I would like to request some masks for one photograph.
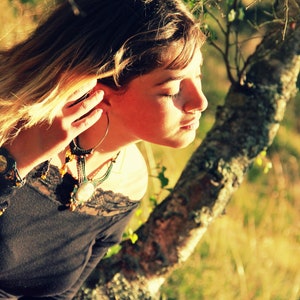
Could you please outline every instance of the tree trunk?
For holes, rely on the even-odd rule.
[[[256,156],[271,144],[278,130],[280,123],[283,118],[287,101],[296,94],[296,83],[300,68],[300,24],[288,29],[283,40],[282,35],[282,28],[270,28],[265,37],[249,61],[249,66],[243,83],[237,83],[232,85],[227,95],[224,106],[218,108],[215,124],[191,158],[171,194],[153,211],[148,220],[137,232],[139,239],[137,243],[123,242],[121,252],[109,259],[103,260],[86,283],[85,292],[81,291],[78,299],[98,299],[157,299],[160,286],[171,272],[188,258],[212,221],[222,214],[232,195],[242,182],[246,172]]]

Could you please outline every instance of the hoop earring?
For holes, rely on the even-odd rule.
[[[110,123],[108,114],[106,111],[105,116],[106,114],[107,123],[105,132],[103,136],[97,144],[93,147],[89,149],[84,149],[79,146],[78,147],[79,138],[78,136],[74,139],[71,141],[70,146],[71,153],[74,155],[79,156],[92,154],[95,149],[100,146],[105,139],[108,133]]]
[[[66,174],[67,170],[67,164],[71,161],[76,157],[77,157],[77,164],[80,165],[80,169],[84,171],[83,175],[81,173],[81,177],[84,176],[85,179],[85,158],[85,157],[93,152],[97,147],[101,145],[102,141],[103,142],[107,135],[109,130],[109,125],[110,125],[108,113],[106,112],[107,125],[106,126],[105,132],[103,136],[97,144],[92,148],[88,149],[84,149],[78,146],[78,137],[75,138],[77,139],[73,139],[69,145],[69,149],[66,151],[65,156],[65,161],[61,168],[59,170],[61,177],[62,177]],[[50,167],[50,164],[51,158],[43,163],[40,169],[38,170],[39,176],[41,179],[45,180],[49,171]],[[113,162],[116,160],[112,160]]]

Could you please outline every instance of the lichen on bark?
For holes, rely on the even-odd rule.
[[[91,299],[92,292],[96,296],[92,299],[156,299],[160,286],[171,272],[189,256],[209,225],[222,214],[232,195],[242,182],[248,169],[257,155],[271,144],[276,134],[284,115],[286,105],[296,92],[296,82],[300,68],[300,24],[286,33],[284,41],[280,30],[270,32],[258,47],[251,60],[243,82],[233,84],[228,93],[223,106],[219,107],[217,111],[215,124],[187,164],[172,193],[153,211],[148,220],[137,232],[139,239],[135,245],[127,241],[123,243],[121,251],[116,255],[102,262],[87,281],[85,289],[88,293],[84,296],[78,296],[77,299]]]

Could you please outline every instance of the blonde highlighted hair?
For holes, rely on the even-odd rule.
[[[135,77],[149,72],[158,67],[165,66],[169,68],[182,68],[189,63],[196,48],[200,48],[205,39],[194,19],[180,0],[76,0],[72,1],[72,5],[67,1],[58,6],[44,23],[39,26],[29,38],[8,50],[0,52],[0,146],[15,135],[21,129],[44,121],[51,122],[57,113],[72,94],[83,85],[92,79],[98,79],[104,84],[116,89],[124,88]],[[182,50],[178,56],[171,61],[166,62],[163,58],[170,45],[178,42],[182,45]]]

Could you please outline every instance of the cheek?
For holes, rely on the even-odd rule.
[[[118,118],[122,118],[123,124],[127,127],[134,127],[134,130],[139,132],[144,131],[150,132],[165,131],[170,130],[170,128],[174,127],[173,125],[180,116],[180,109],[176,107],[175,103],[171,100],[167,99],[159,99],[154,96],[144,95],[140,95],[140,97],[136,97],[136,95],[127,95],[125,101],[121,101],[117,109]]]
[[[167,125],[166,116],[165,112],[158,107],[151,106],[153,107],[144,107],[137,111],[133,111],[129,114],[128,114],[126,118],[127,128],[135,134],[143,139],[147,140],[152,137],[164,135],[170,130],[167,128],[172,127]]]

